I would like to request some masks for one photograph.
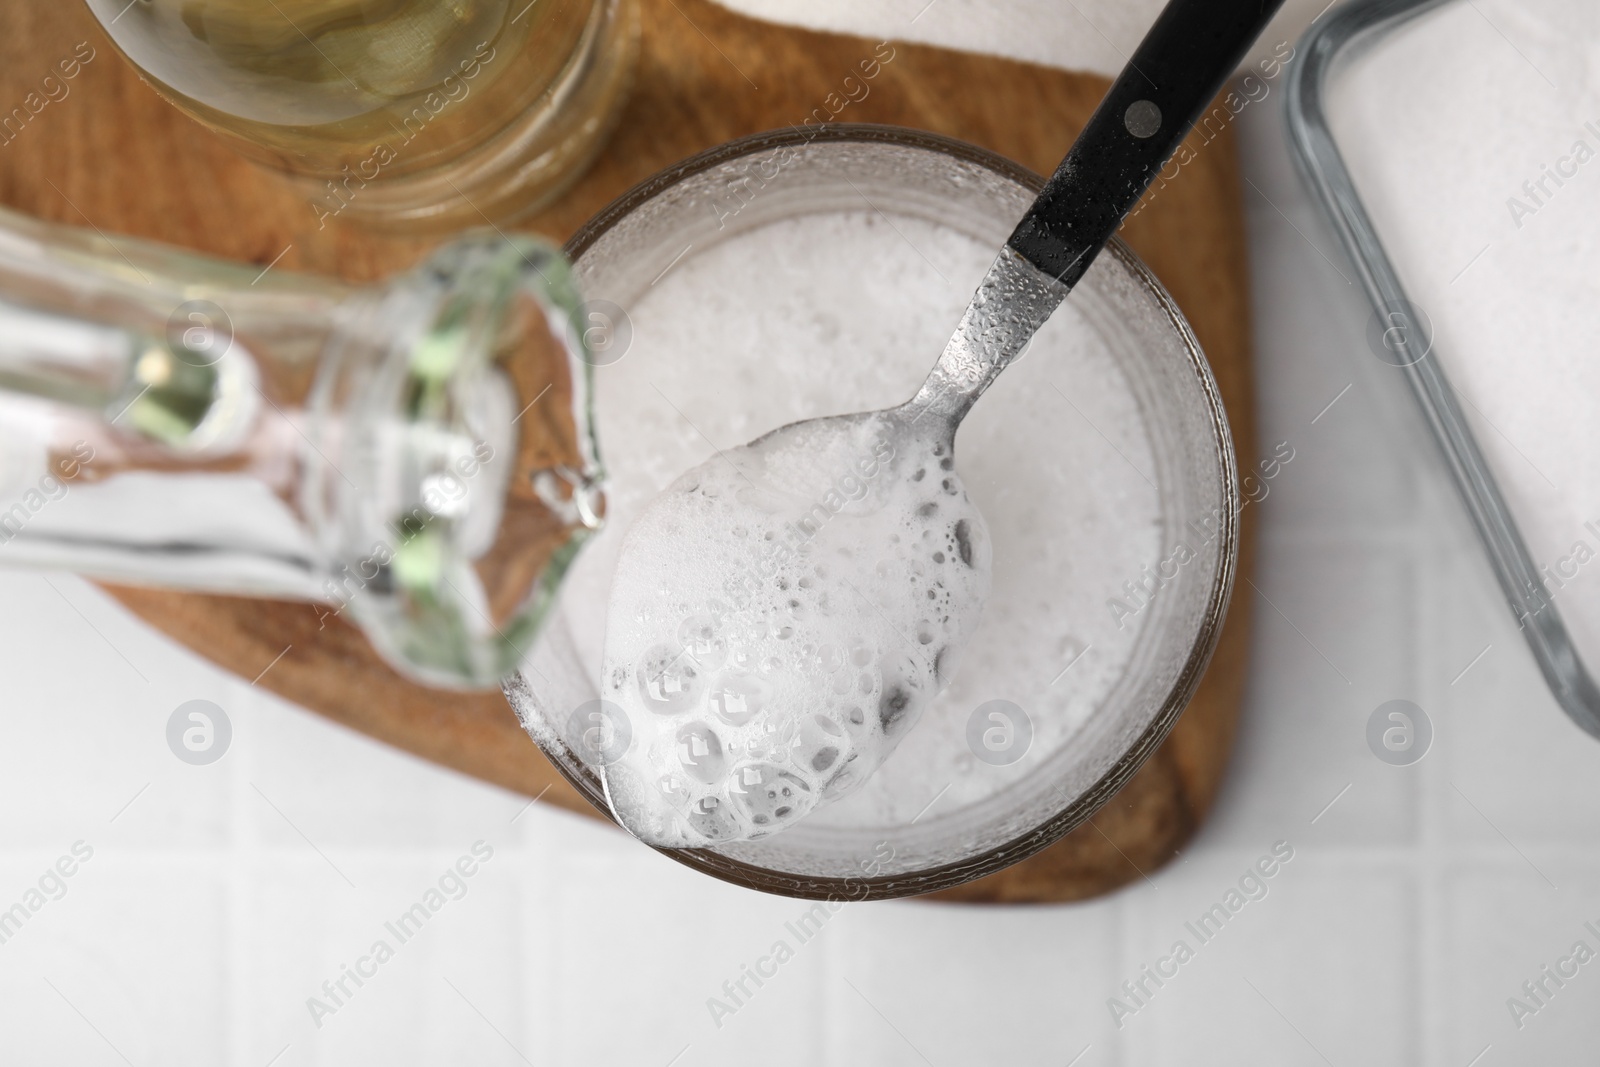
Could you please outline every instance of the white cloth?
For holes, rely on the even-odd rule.
[[[1116,75],[1164,5],[1163,0],[883,0],[871,4],[854,0],[718,0],[727,7],[753,17],[820,30],[936,45],[967,51],[994,54],[1056,67]],[[1252,65],[1279,44],[1296,42],[1303,31],[1326,7],[1327,0],[1289,0],[1258,41],[1245,65]]]

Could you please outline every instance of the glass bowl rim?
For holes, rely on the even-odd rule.
[[[1122,239],[1114,235],[1104,249],[1135,276],[1157,303],[1181,341],[1207,404],[1222,477],[1223,512],[1219,526],[1220,560],[1193,645],[1165,700],[1137,739],[1090,787],[1043,823],[968,858],[917,871],[886,875],[833,877],[792,874],[758,866],[704,849],[655,849],[676,862],[729,883],[764,892],[801,899],[848,902],[900,898],[948,889],[997,872],[1041,851],[1087,821],[1119,792],[1162,744],[1198,688],[1219,639],[1235,581],[1240,538],[1240,497],[1233,441],[1219,391],[1201,346],[1173,299],[1152,272]],[[983,167],[1036,193],[1046,180],[1028,168],[979,146],[927,131],[879,124],[835,123],[806,128],[791,127],[743,136],[687,157],[634,185],[589,219],[563,246],[572,264],[618,224],[656,196],[690,178],[731,161],[774,149],[825,144],[876,144],[929,151]],[[576,772],[562,759],[551,757],[555,769],[604,817],[615,824],[598,777]]]

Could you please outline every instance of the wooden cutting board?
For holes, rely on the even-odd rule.
[[[843,81],[880,42],[774,26],[734,14],[706,0],[644,0],[642,53],[635,90],[607,150],[567,195],[521,227],[563,240],[610,199],[665,165],[739,135],[785,126],[837,109],[837,121],[890,123],[927,129],[982,145],[1045,174],[1053,168],[1108,86],[1106,78],[898,42],[865,98],[847,101]],[[225,149],[214,136],[161,101],[120,58],[81,3],[8,3],[0,24],[0,114],[45,99],[40,81],[85,41],[94,53],[59,99],[49,100],[0,151],[0,202],[46,219],[164,241],[224,257],[368,281],[409,266],[439,239],[375,236],[336,222],[321,231],[305,201]],[[498,693],[462,695],[429,691],[402,680],[377,659],[358,632],[332,619],[325,627],[307,605],[111,588],[127,608],[229,670],[336,721],[449,767],[570,809],[595,814],[540,755]],[[1094,819],[1034,858],[990,877],[937,895],[948,900],[1054,902],[1092,897],[1146,874],[1172,857],[1202,822],[1224,773],[1237,718],[1246,664],[1250,600],[1236,595],[1218,651],[1198,694],[1161,749]],[[1205,348],[1224,396],[1242,463],[1252,463],[1254,452],[1245,249],[1235,149],[1230,129],[1208,144],[1193,138],[1194,157],[1122,233],[1171,291]],[[1241,578],[1250,574],[1252,515],[1247,508]]]

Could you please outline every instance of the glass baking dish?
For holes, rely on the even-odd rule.
[[[1600,692],[1540,572],[1510,505],[1468,422],[1433,341],[1433,331],[1411,300],[1359,193],[1333,133],[1328,106],[1329,81],[1356,56],[1415,19],[1446,6],[1449,0],[1352,0],[1323,15],[1301,39],[1301,61],[1290,74],[1286,104],[1291,149],[1307,185],[1323,207],[1354,266],[1382,330],[1384,359],[1403,373],[1424,420],[1442,453],[1512,612],[1557,702],[1580,728],[1600,739]]]

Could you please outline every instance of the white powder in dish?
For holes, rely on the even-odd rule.
[[[1412,299],[1433,322],[1433,344],[1543,577],[1544,597],[1559,610],[1591,672],[1600,672],[1600,413],[1600,362],[1594,350],[1600,326],[1600,6],[1591,0],[1474,0],[1473,4],[1448,5],[1401,30],[1335,78],[1332,116],[1351,170]]]
[[[908,823],[938,797],[937,813],[947,814],[1001,792],[1071,741],[1121,678],[1145,617],[1118,620],[1106,603],[1159,558],[1162,527],[1151,444],[1137,401],[1114,356],[1069,300],[1042,329],[1024,358],[1001,375],[961,426],[955,448],[961,481],[988,526],[993,561],[989,601],[950,681],[878,771],[849,795],[810,814],[806,824],[869,827]],[[596,392],[599,433],[611,477],[606,528],[579,555],[562,591],[563,605],[576,649],[601,686],[609,593],[626,531],[650,500],[680,476],[724,451],[799,419],[893,407],[911,396],[926,376],[994,255],[995,245],[921,218],[862,211],[789,218],[689,253],[628,307],[634,340],[624,359],[598,370]],[[968,745],[968,723],[977,707],[996,698],[1015,702],[1031,719],[1032,742],[1016,762],[1000,767],[976,759]]]

